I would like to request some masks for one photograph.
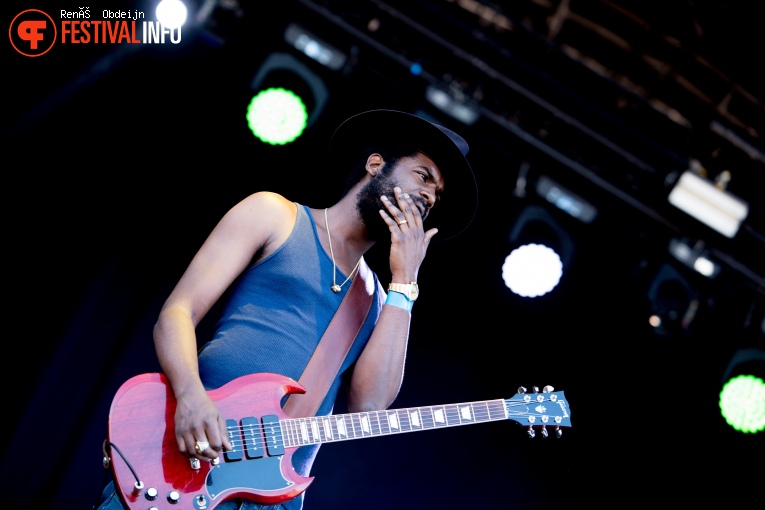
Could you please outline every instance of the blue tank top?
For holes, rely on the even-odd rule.
[[[307,207],[298,204],[296,223],[288,239],[275,251],[247,269],[233,284],[212,338],[201,350],[198,357],[201,380],[207,389],[214,389],[240,376],[261,372],[277,373],[299,380],[320,339],[350,286],[349,281],[338,294],[331,291],[333,266],[332,260],[320,244],[314,220]],[[373,330],[383,306],[378,276],[374,274],[375,289],[372,307],[343,364],[317,414],[322,415],[331,413],[341,382],[341,376],[358,358]],[[300,447],[293,456],[293,464],[297,472],[304,476],[308,475],[319,445]],[[302,496],[283,505],[288,509],[299,509],[303,505]],[[337,281],[342,282],[347,277],[338,270]]]

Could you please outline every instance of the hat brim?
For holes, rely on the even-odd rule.
[[[354,115],[342,123],[336,130],[329,143],[329,153],[334,160],[341,161],[343,156],[382,141],[399,140],[412,143],[438,166],[444,180],[444,190],[439,201],[432,209],[426,220],[426,229],[436,227],[439,231],[433,239],[434,243],[451,239],[463,232],[475,218],[478,202],[477,184],[474,173],[463,152],[467,153],[467,143],[458,135],[443,127],[438,126],[418,116],[395,110],[371,110]],[[461,150],[457,144],[445,131],[450,133],[465,144]]]

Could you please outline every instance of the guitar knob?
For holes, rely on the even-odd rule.
[[[146,492],[145,496],[147,500],[152,501],[158,498],[158,492],[156,488],[152,487],[150,487]]]
[[[536,386],[532,387],[533,393],[539,393],[539,388]]]
[[[180,500],[180,493],[177,491],[172,491],[168,494],[167,498],[168,502],[172,504],[177,504]]]
[[[562,436],[562,432],[563,432],[561,428],[560,427],[556,427],[556,437],[559,438]]]
[[[534,438],[536,434],[532,426],[529,426],[527,431],[528,435],[530,438]]]
[[[543,425],[541,428],[541,433],[544,438],[547,438],[548,436],[548,432],[545,426]]]
[[[518,394],[522,394],[526,393],[527,389],[525,387],[521,386],[520,386],[517,391]]]
[[[554,391],[554,387],[553,387],[550,385],[546,385],[543,389],[543,393],[549,393]]]

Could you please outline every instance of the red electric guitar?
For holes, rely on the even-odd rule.
[[[165,509],[182,510],[212,510],[227,499],[240,498],[264,504],[276,504],[292,499],[306,490],[314,478],[298,475],[290,461],[296,448],[301,446],[510,419],[528,427],[529,435],[533,437],[536,430],[546,437],[550,431],[559,435],[563,427],[570,427],[570,411],[563,392],[523,393],[504,399],[303,418],[290,418],[283,413],[280,403],[285,394],[304,393],[304,388],[291,378],[267,373],[244,376],[208,393],[227,419],[229,439],[234,449],[221,455],[218,464],[201,462],[197,470],[191,467],[190,460],[178,451],[174,427],[175,399],[165,376],[157,372],[134,376],[122,385],[113,399],[109,417],[108,442],[111,446],[111,467],[118,490],[129,510]]]

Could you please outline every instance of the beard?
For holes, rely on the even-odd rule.
[[[380,216],[379,210],[387,211],[380,198],[383,194],[395,203],[395,198],[394,187],[398,185],[396,180],[390,174],[380,173],[366,184],[357,195],[357,207],[360,217],[366,228],[368,238],[375,241],[381,241],[390,240],[390,229]]]

